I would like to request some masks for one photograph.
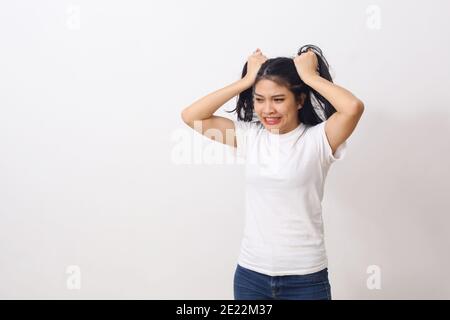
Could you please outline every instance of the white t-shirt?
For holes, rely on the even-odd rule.
[[[330,166],[333,162],[344,158],[347,147],[347,141],[341,144],[333,155],[325,131],[325,122],[312,126],[301,123],[298,127],[284,134],[271,133],[260,121],[250,122],[235,120],[237,147],[234,154],[239,157],[245,159],[246,202],[245,225],[238,262],[242,267],[271,276],[286,275],[302,275],[319,271],[327,267],[328,263],[324,240],[324,231],[322,217],[322,202],[325,179]]]

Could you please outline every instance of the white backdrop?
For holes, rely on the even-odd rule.
[[[333,299],[450,299],[449,253],[450,115],[449,105],[450,49],[448,41],[450,4],[446,0],[420,1],[205,1],[113,1],[109,0],[49,1],[1,1],[0,7],[0,298],[75,299],[233,299],[233,279],[244,223],[244,165],[230,160],[230,148],[199,135],[181,121],[180,111],[199,98],[240,78],[245,59],[259,46],[267,57],[293,56],[303,44],[319,45],[331,66],[334,82],[350,90],[365,103],[365,113],[350,139],[346,160],[331,167],[326,183],[323,210]],[[223,112],[234,108],[236,99],[229,100],[216,114],[232,118],[236,115]]]

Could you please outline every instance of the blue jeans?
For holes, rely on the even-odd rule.
[[[266,275],[243,267],[237,264],[234,276],[234,299],[237,300],[331,300],[331,288],[328,277],[328,269],[326,268],[320,271],[314,273],[303,275],[294,275],[272,276]]]

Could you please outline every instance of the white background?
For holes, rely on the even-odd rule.
[[[319,45],[331,66],[335,82],[351,91],[365,103],[365,113],[349,141],[346,160],[335,164],[327,177],[323,207],[330,279],[334,299],[450,299],[449,217],[450,143],[449,77],[450,63],[448,1],[282,1],[113,1],[109,0],[69,1],[1,1],[0,19],[0,298],[75,299],[233,299],[233,277],[244,224],[244,165],[237,163],[206,163],[206,152],[202,162],[180,161],[176,151],[181,145],[188,153],[194,150],[230,153],[229,147],[200,136],[181,121],[181,110],[203,96],[239,79],[246,59],[258,46],[267,57],[293,56],[303,44]],[[372,264],[380,268],[381,288],[370,290],[366,284]],[[74,264],[81,271],[80,288],[71,289],[68,268]],[[234,108],[236,99],[232,99],[216,113],[235,119],[236,115],[223,112]],[[189,138],[180,144],[179,134]]]

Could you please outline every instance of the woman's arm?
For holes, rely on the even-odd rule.
[[[181,117],[186,124],[198,132],[213,140],[235,147],[237,147],[237,142],[235,132],[235,125],[233,121],[225,117],[215,116],[214,113],[224,104],[233,97],[248,89],[254,84],[257,73],[260,67],[267,59],[258,48],[253,54],[249,56],[247,63],[247,72],[244,77],[223,88],[215,91],[201,98],[186,108],[182,110]],[[229,133],[234,139],[228,139]]]
[[[342,114],[347,114],[352,115],[361,113],[364,108],[362,101],[360,100],[347,90],[321,77],[317,71],[318,61],[316,54],[312,49],[308,49],[306,52],[302,53],[294,58],[294,63],[300,77],[308,86],[312,88],[325,98],[329,102],[332,104],[336,111]]]
[[[317,75],[312,75],[314,76],[304,78],[305,83],[318,92],[334,106],[337,112],[331,115],[326,121],[324,130],[333,154],[334,155],[338,147],[347,140],[354,131],[364,111],[364,105],[362,101],[355,97],[352,93],[345,89]]]
[[[182,117],[183,121],[189,124],[197,120],[203,120],[211,118],[216,110],[233,97],[248,89],[254,84],[257,73],[263,63],[267,60],[266,56],[262,54],[261,50],[258,48],[253,54],[248,57],[247,66],[247,72],[244,77],[221,89],[217,90],[198,100],[182,111]]]
[[[188,124],[193,124],[197,120],[204,120],[212,117],[213,114],[223,105],[232,98],[236,96],[245,90],[252,86],[252,81],[245,77],[241,79],[236,81],[229,85],[225,87],[215,91],[207,95],[196,101],[186,108],[182,110],[182,113],[181,113],[183,121]]]
[[[309,86],[315,90],[320,94],[328,101],[332,104],[336,111],[345,114],[350,114],[352,115],[360,113],[364,107],[363,102],[346,89],[335,84],[321,77],[320,75],[315,74],[304,77],[303,81]]]
[[[325,122],[324,130],[333,154],[334,154],[339,146],[347,140],[354,130],[362,115],[364,110],[364,103],[356,97],[349,91],[321,77],[317,70],[318,62],[316,54],[309,48],[308,51],[299,55],[294,58],[294,62],[299,75],[304,82],[324,97],[327,101],[331,103],[336,110]]]
[[[188,126],[210,139],[215,141],[235,147],[237,147],[237,141],[235,135],[235,125],[233,121],[228,118],[214,115],[214,112],[233,97],[252,86],[253,82],[246,77],[245,77],[221,89],[217,90],[198,100],[182,111],[181,115],[183,120]]]

